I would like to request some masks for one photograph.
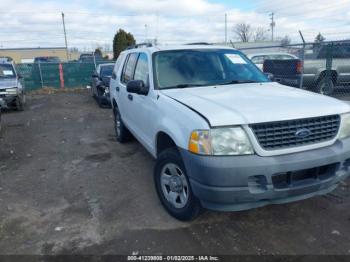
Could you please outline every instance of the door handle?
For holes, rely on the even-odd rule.
[[[133,100],[133,96],[130,94],[128,94],[128,98],[131,102]]]
[[[120,89],[119,86],[116,86],[116,90],[118,93]]]

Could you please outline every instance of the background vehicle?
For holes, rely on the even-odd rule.
[[[5,102],[7,106],[14,106],[20,111],[24,110],[25,96],[24,89],[20,81],[21,76],[17,74],[14,64],[11,62],[4,61],[0,62],[0,96]]]
[[[2,118],[1,117],[2,113],[2,109],[5,105],[5,103],[3,99],[1,97],[0,99],[0,133],[1,135],[2,127]]]
[[[303,62],[299,59],[288,59],[284,60],[276,59],[268,59],[264,61],[263,68],[263,72],[266,73],[272,74],[272,80],[284,85],[295,87],[299,87],[302,76],[303,70]]]
[[[109,86],[114,66],[113,62],[108,64],[102,64],[98,65],[92,76],[91,87],[92,96],[95,98],[99,106],[101,107],[104,105],[106,105],[110,106],[110,101]]]
[[[297,56],[287,53],[281,53],[275,52],[277,53],[266,53],[248,54],[247,56],[251,61],[259,67],[259,69],[263,70],[263,65],[265,60],[290,60],[297,59]]]
[[[46,56],[44,57],[35,57],[34,59],[34,63],[59,63],[61,62],[59,58],[60,57],[52,56]]]
[[[161,203],[170,214],[179,220],[190,220],[199,215],[202,207],[222,211],[236,211],[254,208],[270,204],[286,203],[328,193],[336,188],[337,184],[349,176],[350,138],[350,106],[335,99],[273,83],[239,51],[229,48],[204,45],[183,46],[147,47],[137,46],[121,53],[116,63],[112,76],[110,87],[115,123],[116,138],[120,142],[127,142],[131,133],[156,159],[154,174],[155,186]],[[320,112],[320,104],[324,108]]]
[[[332,94],[337,87],[349,86],[350,82],[350,44],[325,45],[319,45],[308,51],[303,62],[297,59],[287,60],[270,59],[264,61],[263,71],[274,75],[276,80],[283,84],[290,86],[299,86],[298,81],[303,73],[303,88],[311,90],[323,94],[328,95]],[[327,62],[329,67],[327,71]],[[329,82],[327,79],[328,76]]]
[[[85,63],[94,63],[104,61],[104,60],[100,55],[92,53],[84,53],[86,54],[81,54],[79,58],[78,62]]]
[[[305,86],[319,93],[328,95],[333,93],[336,87],[350,84],[350,43],[344,44],[326,45],[321,45],[320,48],[314,48],[313,53],[305,55],[304,68],[304,86]],[[330,68],[330,80],[327,84],[327,60],[331,63]]]

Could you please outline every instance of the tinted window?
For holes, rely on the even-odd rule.
[[[112,74],[113,68],[114,66],[112,65],[108,65],[110,66],[101,66],[101,68],[100,73],[101,77],[110,77]]]
[[[143,80],[143,81],[146,85],[148,82],[148,73],[149,75],[148,66],[148,61],[147,56],[145,53],[141,53],[139,56],[135,70],[134,80]]]
[[[15,78],[16,76],[13,66],[10,64],[0,64],[0,78]]]
[[[133,53],[128,56],[124,65],[124,67],[121,80],[123,83],[127,83],[129,81],[133,79],[134,68],[138,55],[137,53]]]
[[[196,50],[162,51],[155,53],[154,58],[155,85],[159,88],[176,88],[183,85],[192,86],[203,86],[218,85],[235,82],[267,82],[268,80],[264,74],[248,59],[239,52],[235,50],[225,49],[198,49]]]

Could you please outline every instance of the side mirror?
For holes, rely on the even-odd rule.
[[[95,71],[92,75],[93,78],[98,78],[99,77],[97,73]]]
[[[17,74],[18,79],[23,79],[23,76],[21,74]]]
[[[145,85],[145,83],[141,80],[132,80],[127,83],[127,92],[132,93],[134,93],[142,95],[147,95],[149,90],[149,87]]]
[[[265,75],[269,80],[274,81],[274,75],[271,73],[264,73]]]

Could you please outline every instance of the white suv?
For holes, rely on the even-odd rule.
[[[111,100],[115,117],[115,129],[118,142],[126,142],[131,134],[157,159],[154,171],[155,186],[161,202],[170,214],[181,220],[191,220],[199,214],[202,207],[214,210],[233,211],[249,209],[271,204],[290,202],[328,193],[334,189],[340,181],[348,177],[350,162],[350,106],[336,99],[270,82],[264,74],[240,52],[231,48],[206,45],[186,45],[182,46],[135,47],[122,52],[116,63],[111,82]]]

